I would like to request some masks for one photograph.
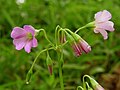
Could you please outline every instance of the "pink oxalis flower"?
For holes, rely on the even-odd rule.
[[[11,31],[11,36],[13,39],[13,43],[15,46],[17,50],[21,50],[23,47],[27,53],[30,53],[31,52],[31,48],[33,47],[37,47],[38,43],[36,38],[35,37],[35,29],[30,25],[24,25],[24,27],[23,28],[17,27],[13,28],[12,33]]]
[[[94,32],[97,33],[101,33],[105,40],[106,38],[107,40],[108,36],[107,31],[106,30],[110,31],[114,31],[114,26],[113,28],[114,24],[114,23],[110,21],[109,21],[112,17],[112,15],[110,14],[111,13],[106,10],[104,10],[96,13],[94,19],[95,17],[95,25]]]

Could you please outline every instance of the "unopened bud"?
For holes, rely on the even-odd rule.
[[[51,74],[49,75],[52,75],[53,69],[53,65],[52,60],[48,54],[47,57],[46,62],[47,64],[49,73]]]

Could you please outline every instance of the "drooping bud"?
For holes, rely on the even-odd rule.
[[[77,34],[75,33],[72,34],[77,43],[78,46],[82,51],[83,52],[87,53],[91,51],[91,49],[90,45]]]
[[[26,76],[26,84],[29,84],[30,81],[33,73],[32,70],[29,70]]]
[[[49,75],[52,75],[53,69],[53,65],[52,60],[49,55],[48,53],[46,60],[47,65],[49,73],[51,74]]]
[[[69,34],[67,34],[68,40],[70,44],[73,49],[75,54],[77,57],[81,55],[82,54],[81,49],[82,48],[79,48],[74,38]]]
[[[79,57],[82,53],[81,47],[80,49],[76,42],[75,41],[72,45],[72,47],[76,56]]]

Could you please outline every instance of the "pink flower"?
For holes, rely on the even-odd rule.
[[[75,41],[72,46],[72,47],[74,51],[76,56],[80,56],[82,53],[83,52],[87,54],[87,53],[91,51],[91,47],[90,46],[86,41],[81,38],[77,43]]]
[[[25,51],[28,53],[32,52],[31,51],[32,46],[33,47],[37,47],[38,43],[37,44],[37,39],[35,37],[35,29],[30,25],[24,25],[24,27],[23,28],[17,27],[13,28],[12,33],[11,31],[11,36],[13,39],[13,43],[18,51],[19,50],[21,50],[24,46]]]
[[[112,17],[110,13],[111,12],[106,11],[108,10],[104,10],[96,13],[94,19],[95,17],[95,27],[94,32],[97,33],[101,33],[105,40],[106,38],[107,40],[108,36],[107,31],[106,30],[110,31],[114,31],[114,26],[113,28],[114,24],[114,23],[110,21],[109,21]]]

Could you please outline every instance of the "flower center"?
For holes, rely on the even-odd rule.
[[[27,38],[30,40],[34,37],[32,35],[29,31],[27,34]]]

